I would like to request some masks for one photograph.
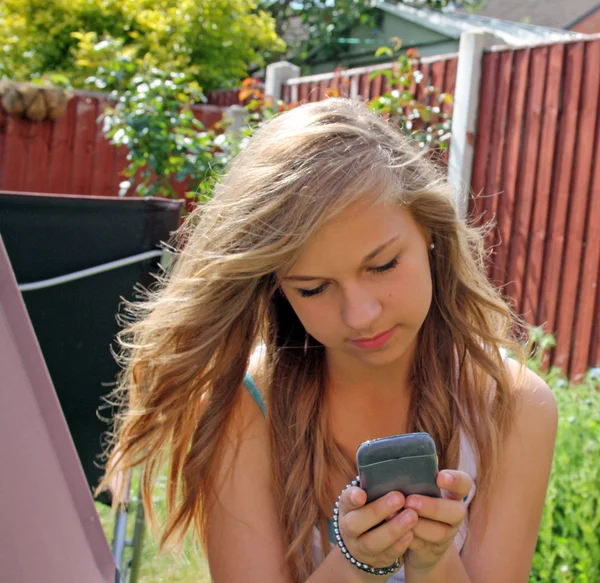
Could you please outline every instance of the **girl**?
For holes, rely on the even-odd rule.
[[[168,452],[167,526],[161,542],[180,541],[192,523],[204,543],[214,583],[370,582],[447,583],[527,583],[551,467],[557,421],[556,403],[545,382],[514,360],[503,358],[507,347],[524,357],[510,332],[516,319],[485,276],[481,234],[458,220],[452,190],[421,152],[362,104],[343,98],[300,106],[268,122],[234,161],[211,201],[199,206],[179,232],[177,261],[144,302],[130,307],[136,317],[120,335],[122,374],[117,392],[124,404],[102,488],[119,472],[143,463],[143,500],[152,521],[152,486]],[[354,455],[364,440],[414,431],[430,432],[438,449],[442,499],[391,493],[369,504],[359,485],[346,487],[357,472]],[[339,532],[330,529],[335,512]]]

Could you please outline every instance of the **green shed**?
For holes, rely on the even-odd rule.
[[[380,46],[393,46],[389,38],[398,37],[402,40],[403,49],[416,48],[423,57],[457,52],[461,33],[473,31],[482,31],[491,33],[498,37],[500,43],[516,46],[575,38],[580,36],[574,32],[492,18],[475,14],[467,14],[448,11],[442,12],[395,1],[379,0],[373,6],[375,26],[359,25],[349,29],[339,42],[332,55],[330,50],[314,49],[308,56],[305,63],[310,67],[311,74],[329,72],[338,67],[350,68],[366,66],[389,61],[389,56],[385,55],[378,58],[373,55]]]

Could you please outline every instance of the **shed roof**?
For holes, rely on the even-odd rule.
[[[477,13],[479,15],[511,21],[523,22],[546,27],[568,29],[584,17],[600,9],[600,2],[596,0],[488,0]],[[466,9],[457,8],[459,12],[470,12]]]
[[[459,39],[462,32],[486,31],[493,34],[508,44],[515,46],[520,46],[538,42],[566,40],[577,38],[583,35],[569,31],[493,18],[477,14],[454,12],[442,12],[423,7],[412,5],[408,5],[402,2],[376,1],[374,6],[386,12],[428,28],[452,38]]]

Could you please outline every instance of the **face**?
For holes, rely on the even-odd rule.
[[[432,283],[430,273],[428,239],[407,210],[399,205],[360,201],[350,206],[319,230],[311,240],[294,266],[286,274],[280,274],[281,288],[308,333],[325,347],[329,357],[357,359],[371,365],[389,364],[402,357],[413,346],[430,307],[432,296]]]

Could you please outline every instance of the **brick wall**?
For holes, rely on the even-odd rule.
[[[587,34],[591,34],[600,33],[600,5],[594,12],[590,14],[570,28],[571,31]]]

